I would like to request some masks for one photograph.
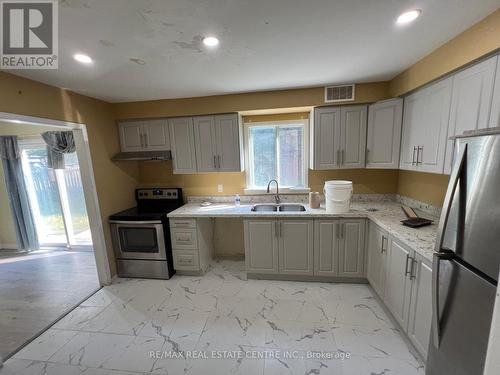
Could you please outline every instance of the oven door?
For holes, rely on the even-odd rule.
[[[163,225],[161,221],[110,221],[114,252],[117,259],[131,259],[154,260],[167,260],[166,253],[165,239]]]

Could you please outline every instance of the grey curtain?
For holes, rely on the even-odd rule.
[[[16,235],[19,249],[24,250],[34,250],[39,248],[39,243],[34,220],[28,197],[27,191],[23,174],[17,138],[16,136],[0,136],[0,156],[2,160],[6,185],[11,209],[14,219],[14,224],[16,231]]]
[[[64,161],[64,153],[71,153],[75,152],[76,147],[75,146],[74,137],[72,131],[49,131],[41,134],[44,140],[47,145],[48,163],[48,168],[59,169],[64,169],[65,166]]]

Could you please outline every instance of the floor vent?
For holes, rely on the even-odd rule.
[[[325,103],[334,103],[350,101],[355,101],[355,87],[354,83],[349,85],[329,86],[325,87]]]

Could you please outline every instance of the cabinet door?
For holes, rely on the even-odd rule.
[[[313,220],[309,219],[283,219],[276,222],[279,226],[279,274],[300,275],[313,275]]]
[[[271,274],[279,272],[278,257],[278,229],[276,220],[244,220],[245,252],[246,272],[253,273],[260,273]]]
[[[327,220],[315,220],[314,225],[315,236],[314,237],[314,275],[323,276],[338,276],[338,267],[339,249],[338,247],[340,227],[340,220]]]
[[[495,79],[493,96],[492,105],[489,122],[489,127],[500,127],[500,59],[497,55],[497,63]]]
[[[364,278],[364,263],[365,241],[365,219],[353,219],[351,220],[340,220],[340,227],[339,254],[339,269],[338,276],[343,277],[349,277]]]
[[[384,298],[384,302],[403,329],[407,330],[409,311],[410,297],[411,289],[410,270],[412,257],[409,250],[397,241],[391,239],[389,248],[389,252],[386,267],[386,274]]]
[[[193,126],[193,122],[191,117],[185,117],[181,118],[175,118],[169,119],[169,129],[173,161],[173,174],[181,174],[196,173],[197,169],[196,163],[194,135]]]
[[[449,117],[451,99],[452,79],[448,78],[436,83],[425,89],[425,110],[424,121],[419,125],[420,143],[417,145],[421,147],[417,153],[418,165],[417,170],[432,173],[443,173],[444,169],[444,165]]]
[[[241,166],[240,143],[240,127],[238,114],[228,114],[226,115],[219,115],[215,116],[216,142],[217,158],[218,168],[220,172],[239,172],[242,170]]]
[[[408,336],[424,358],[426,358],[430,336],[432,313],[432,266],[431,262],[426,260],[421,256],[417,255],[415,261],[413,262],[412,275],[413,280],[412,285],[409,322],[408,331]]]
[[[168,125],[168,121],[165,119],[158,120],[149,120],[144,122],[143,131],[144,135],[144,139],[146,150],[151,151],[163,151],[170,150],[170,139]]]
[[[401,127],[402,123],[403,100],[398,98],[374,104],[369,106],[368,114],[367,145],[366,154],[367,168],[388,169],[398,169],[400,156]]]
[[[458,73],[453,76],[453,84],[448,136],[460,135],[465,131],[487,128],[488,124],[492,100],[495,73],[497,62],[497,56],[495,56],[475,65]],[[453,141],[447,139],[445,166],[444,172],[450,175],[452,158]]]
[[[400,156],[400,169],[407,170],[416,170],[416,148],[421,142],[421,137],[420,126],[425,120],[425,113],[426,109],[425,94],[422,90],[411,95],[407,96],[404,100],[403,129]]]
[[[367,265],[367,278],[373,288],[379,296],[383,297],[384,293],[385,273],[385,264],[388,245],[388,236],[386,232],[382,230],[371,221],[369,224],[369,231],[367,249],[368,262]]]
[[[365,164],[366,139],[367,123],[367,106],[347,106],[341,108],[340,145],[340,162],[341,168],[345,169],[364,168]]]
[[[144,149],[143,126],[143,121],[131,121],[129,122],[123,122],[119,124],[119,129],[121,149],[122,152],[132,152],[141,151]]]
[[[195,138],[197,170],[199,172],[213,172],[217,171],[216,148],[216,136],[214,118],[213,116],[201,116],[197,117],[193,117],[193,122]]]
[[[314,141],[313,148],[313,157],[314,161],[312,169],[320,170],[323,169],[338,169],[340,160],[339,149],[340,127],[340,107],[324,107],[315,109],[315,117],[313,125],[313,137]]]

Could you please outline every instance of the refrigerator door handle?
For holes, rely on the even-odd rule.
[[[447,226],[449,216],[451,209],[453,199],[455,194],[459,179],[462,173],[465,164],[465,160],[467,149],[467,143],[460,151],[457,160],[457,166],[453,169],[443,205],[443,209],[439,223],[436,242],[435,247],[435,252],[441,252],[444,239],[444,231]]]
[[[440,339],[440,330],[439,315],[440,311],[439,304],[439,274],[440,264],[441,260],[450,260],[454,257],[452,252],[442,252],[440,253],[435,253],[433,259],[432,282],[432,329],[433,335],[432,339],[435,347],[439,349]]]

